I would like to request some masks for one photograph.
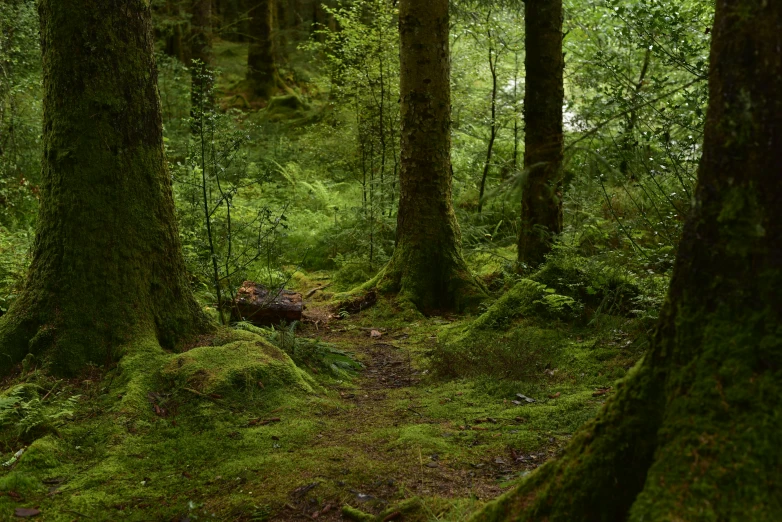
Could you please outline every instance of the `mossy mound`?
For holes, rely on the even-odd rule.
[[[269,100],[268,104],[262,115],[264,119],[270,122],[305,120],[309,115],[310,106],[306,103],[296,94],[288,94],[283,96],[273,97]]]
[[[262,338],[249,332],[235,332],[235,336],[239,339],[220,346],[205,346],[196,348],[172,358],[161,370],[161,374],[174,388],[186,388],[205,395],[224,395],[244,393],[254,389],[279,388],[296,389],[309,393],[313,393],[313,383],[310,377],[296,366],[288,355]]]
[[[553,289],[539,282],[528,279],[522,279],[501,297],[470,325],[470,329],[504,329],[517,319],[529,316],[540,316],[552,318],[559,318],[572,315],[578,308],[574,299],[559,294]]]
[[[636,281],[629,275],[614,267],[583,258],[570,256],[557,256],[550,259],[539,271],[532,275],[531,279],[554,289],[556,293],[570,297],[582,303],[589,309],[617,315],[627,315],[633,308],[632,303],[642,292]]]

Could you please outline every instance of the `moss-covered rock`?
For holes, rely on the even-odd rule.
[[[245,331],[235,331],[235,340],[221,346],[202,346],[178,355],[168,361],[161,371],[162,377],[176,387],[189,389],[206,395],[215,394],[221,395],[243,393],[253,389],[284,388],[312,393],[315,385],[307,373],[299,369],[287,354],[258,335]]]
[[[289,94],[271,98],[262,116],[268,121],[275,122],[301,120],[307,118],[310,106],[306,103],[297,94]]]

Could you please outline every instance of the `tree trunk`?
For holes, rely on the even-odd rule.
[[[40,212],[32,262],[25,289],[0,322],[0,371],[5,372],[28,353],[44,354],[54,372],[72,375],[89,362],[102,364],[117,360],[137,336],[155,335],[161,346],[172,350],[186,338],[210,328],[188,286],[175,219],[170,178],[164,164],[160,102],[157,93],[150,4],[133,0],[98,2],[83,0],[41,0],[39,4],[44,74],[43,171]]]
[[[190,60],[191,84],[191,114],[194,120],[198,120],[198,111],[203,111],[206,107],[211,105],[212,75],[210,71],[212,63],[212,0],[192,0],[191,11]],[[193,128],[196,133],[198,125],[194,124]]]
[[[550,252],[554,238],[562,229],[562,193],[561,170],[563,159],[563,115],[562,110],[564,99],[563,75],[564,65],[562,46],[562,27],[563,19],[562,0],[526,0],[525,5],[526,87],[524,105],[524,114],[526,123],[524,166],[528,174],[522,195],[521,226],[518,247],[518,260],[521,266],[535,267],[544,261],[545,255]]]
[[[278,74],[274,54],[274,48],[272,30],[273,24],[274,0],[257,0],[251,5],[249,26],[250,40],[248,55],[248,68],[247,79],[253,95],[262,99],[269,99],[281,84]]]
[[[562,458],[541,468],[513,492],[492,503],[476,519],[572,521],[743,520],[782,521],[782,455],[782,418],[778,412],[782,388],[782,230],[782,132],[782,3],[751,0],[718,0],[711,52],[710,99],[694,210],[686,224],[668,296],[650,352],[618,389],[599,415],[576,435]]]
[[[212,61],[212,26],[211,22],[212,14],[212,0],[192,0],[191,12],[190,58],[192,63],[199,61],[206,65],[210,65]]]
[[[288,31],[290,26],[289,21],[289,14],[288,10],[289,6],[289,0],[280,0],[276,2],[276,10],[274,14],[274,33],[276,36],[276,42],[275,46],[277,50],[279,58],[282,63],[285,63],[287,58],[288,38]]]
[[[495,51],[493,37],[491,29],[488,29],[489,51],[489,68],[492,76],[491,107],[490,137],[487,149],[487,153],[480,184],[477,213],[481,214],[483,209],[485,189],[491,165],[493,149],[497,134],[497,108],[498,80],[497,63],[500,55]],[[489,25],[492,12],[490,8],[487,18],[487,25]]]
[[[399,298],[413,302],[421,311],[461,310],[474,305],[485,294],[472,277],[462,257],[460,232],[451,202],[450,135],[450,89],[448,0],[433,0],[425,2],[402,0],[400,4],[401,68],[401,150],[400,201],[398,210],[396,247],[392,259],[378,278],[380,290],[399,292]]]
[[[165,41],[164,52],[168,55],[176,58],[184,64],[187,60],[185,47],[183,44],[183,31],[186,23],[182,20],[184,16],[181,9],[179,0],[167,0],[165,10],[170,26]]]

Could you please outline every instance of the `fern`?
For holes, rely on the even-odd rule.
[[[32,430],[39,427],[48,430],[53,430],[60,426],[65,418],[71,417],[75,412],[80,395],[74,395],[59,403],[45,404],[38,395],[36,388],[31,385],[22,385],[14,387],[8,395],[0,396],[0,427],[14,425],[20,436],[27,434]]]

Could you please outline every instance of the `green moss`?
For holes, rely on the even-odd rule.
[[[509,325],[511,321],[532,313],[536,307],[536,303],[546,295],[546,286],[525,278],[504,294],[484,313],[475,320],[470,327],[476,329],[503,328]]]
[[[19,465],[20,469],[25,470],[44,471],[59,466],[61,460],[64,455],[59,443],[52,435],[48,435],[33,442],[23,455]]]
[[[346,518],[353,521],[358,522],[372,522],[378,519],[376,516],[361,511],[348,505],[344,505],[342,509],[342,515]]]
[[[610,266],[596,260],[570,255],[556,255],[549,258],[547,262],[529,278],[553,289],[559,294],[568,296],[584,304],[592,310],[598,310],[606,314],[628,314],[632,309],[632,301],[641,294],[638,282],[620,267]]]
[[[10,491],[14,491],[21,494],[29,494],[41,491],[43,489],[37,476],[23,471],[12,471],[4,476],[0,477],[0,491],[6,492]]]
[[[273,122],[304,120],[309,116],[310,107],[296,94],[289,94],[282,96],[272,97],[261,116],[268,121]]]
[[[207,395],[213,394],[241,393],[246,394],[259,393],[267,388],[292,387],[312,394],[314,384],[307,374],[295,366],[292,360],[281,350],[260,337],[248,332],[237,333],[237,335],[248,339],[235,341],[218,347],[208,346],[195,348],[185,353],[176,356],[165,365],[162,371],[162,376],[178,388],[188,388]],[[259,385],[259,381],[263,383],[263,388]]]

